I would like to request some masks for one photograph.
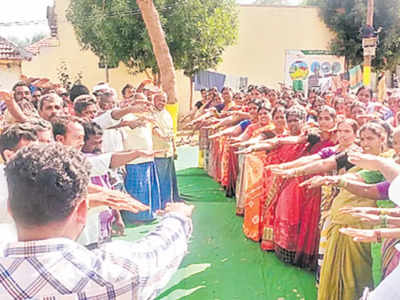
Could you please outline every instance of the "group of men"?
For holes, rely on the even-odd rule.
[[[122,91],[123,100],[118,100],[117,92],[105,83],[100,83],[93,88],[92,93],[83,85],[74,85],[68,93],[65,88],[42,89],[24,82],[17,82],[11,92],[0,92],[0,100],[4,102],[3,123],[0,139],[0,152],[4,161],[0,171],[0,185],[2,189],[0,204],[0,230],[5,239],[1,244],[0,267],[4,276],[0,288],[1,299],[67,299],[153,299],[167,283],[184,256],[192,229],[191,218],[193,207],[181,203],[177,188],[174,160],[175,152],[173,136],[172,119],[166,108],[167,96],[158,87],[141,84],[136,91],[132,85],[126,85]],[[112,233],[124,234],[125,223],[153,222],[158,214],[163,216],[156,230],[135,243],[111,241]]]

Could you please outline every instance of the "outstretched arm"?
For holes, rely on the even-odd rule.
[[[242,133],[242,129],[241,129],[240,125],[236,125],[236,126],[229,127],[213,135],[209,136],[209,139],[213,139],[224,136],[237,136],[241,134]]]
[[[400,165],[395,163],[392,159],[389,159],[381,157],[368,154],[356,153],[350,153],[349,156],[349,161],[354,164],[364,169],[373,170],[377,170],[381,172],[387,181],[392,182],[396,177],[400,175]]]
[[[112,168],[112,169],[121,167],[125,165],[131,161],[136,159],[140,157],[151,157],[155,156],[153,151],[141,150],[132,150],[130,151],[126,151],[113,153],[112,157],[111,158],[110,168]]]
[[[316,161],[312,161],[299,167],[294,168],[290,169],[281,169],[279,165],[267,167],[275,174],[287,177],[292,177],[308,175],[326,173],[335,169],[336,169],[337,165],[335,157],[331,157],[326,159],[319,159]],[[312,155],[311,158],[315,155]]]
[[[22,123],[29,121],[27,117],[20,107],[16,102],[12,94],[4,91],[0,91],[0,99],[2,99],[5,103],[9,112],[16,121]]]

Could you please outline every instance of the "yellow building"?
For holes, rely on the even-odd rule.
[[[21,67],[23,60],[30,60],[31,54],[19,48],[13,43],[2,37],[0,37],[0,89],[10,90],[14,86],[15,82],[19,80],[22,72]]]
[[[284,81],[285,57],[285,51],[293,49],[310,50],[326,50],[333,34],[327,28],[319,16],[317,8],[313,7],[289,6],[269,6],[241,5],[239,15],[240,26],[238,43],[234,46],[228,48],[223,56],[223,61],[216,71],[222,73],[239,76],[249,77],[249,83],[261,84],[276,87],[278,82]],[[72,25],[66,20],[65,12],[71,0],[55,0],[54,10],[50,9],[48,13],[50,17],[49,23],[53,30],[54,37],[49,41],[45,47],[40,47],[38,54],[29,62],[23,62],[22,68],[23,74],[30,76],[47,77],[57,83],[57,69],[64,61],[71,75],[79,73],[83,74],[83,82],[90,88],[99,82],[106,81],[106,74],[104,69],[99,69],[99,59],[90,51],[82,50],[76,39]],[[122,63],[118,68],[109,70],[109,83],[119,92],[127,82],[137,84],[148,77],[144,74],[132,75]],[[182,72],[177,71],[177,84],[179,99],[179,112],[184,113],[189,111],[190,81]],[[196,93],[194,97],[194,102],[200,96]]]

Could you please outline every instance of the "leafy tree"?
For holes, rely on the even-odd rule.
[[[332,40],[330,45],[331,49],[335,54],[345,56],[348,62],[352,65],[356,65],[362,63],[363,59],[362,40],[360,33],[360,28],[366,24],[367,0],[307,0],[305,4],[318,6],[321,10],[321,16],[328,27],[336,33],[336,37]],[[379,35],[379,43],[375,59],[373,61],[373,66],[378,69],[392,69],[397,65],[400,60],[400,0],[389,0],[379,1],[375,1],[374,20],[374,28],[382,27],[382,31]]]
[[[236,7],[235,0],[155,0],[154,3],[160,15],[160,21],[166,35],[166,38],[176,69],[183,69],[186,75],[191,76],[199,70],[214,68],[221,60],[222,53],[227,46],[234,44],[238,34],[238,13]],[[150,68],[154,73],[158,72],[157,62],[153,54],[153,49],[140,12],[135,0],[71,0],[67,15],[68,20],[72,23],[78,38],[84,49],[89,49],[112,65],[121,61],[135,72],[141,72]]]

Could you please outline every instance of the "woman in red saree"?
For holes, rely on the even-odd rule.
[[[243,233],[250,239],[259,242],[261,237],[261,208],[264,202],[264,187],[263,183],[264,173],[264,162],[266,155],[265,151],[261,151],[245,155],[245,161],[246,169],[244,175],[245,184],[244,197],[244,212]],[[268,137],[272,137],[274,127],[271,123],[269,112],[269,107],[261,106],[258,112],[258,123],[250,125],[247,131],[247,135],[251,138],[259,136],[262,134]]]
[[[285,180],[277,200],[275,215],[274,232],[275,253],[282,261],[296,265],[305,268],[316,269],[319,244],[319,225],[320,215],[321,189],[307,190],[303,187],[298,186],[308,177],[303,176]],[[307,148],[303,155],[311,155],[319,152],[324,148],[333,146],[336,142],[335,136],[332,134],[332,130],[335,126],[336,113],[332,108],[324,106],[320,112],[318,118],[320,132],[320,138],[308,136],[308,143]]]
[[[269,169],[265,169],[264,174],[263,187],[264,185],[264,203],[262,207],[261,214],[260,232],[261,236],[261,248],[265,251],[273,251],[275,246],[274,241],[274,225],[277,200],[284,182],[284,178],[273,174]],[[265,166],[279,164],[295,160],[301,156],[305,148],[305,144],[287,144],[273,150],[267,155],[264,164]],[[292,114],[292,116],[287,115],[291,123],[289,130],[290,136],[295,136],[301,134],[301,120],[305,117],[298,113],[297,112]],[[273,117],[274,123],[276,123],[285,118],[285,110],[281,107]],[[278,137],[283,137],[287,135],[284,131],[280,134],[277,134]],[[297,120],[300,122],[293,122]]]

